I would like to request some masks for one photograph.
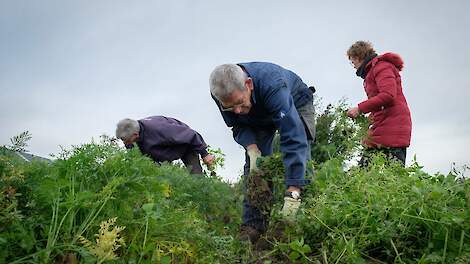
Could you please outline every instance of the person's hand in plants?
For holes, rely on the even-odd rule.
[[[294,218],[299,208],[301,203],[300,194],[300,189],[297,187],[293,186],[289,186],[289,187],[284,198],[284,204],[282,208],[281,213],[285,218],[290,219]]]
[[[357,118],[361,113],[360,109],[357,107],[353,107],[351,108],[347,111],[347,115],[352,118]]]
[[[215,156],[211,154],[206,155],[203,159],[203,161],[207,166],[211,166],[213,165],[215,160]]]
[[[250,161],[250,173],[258,171],[257,160],[261,157],[261,153],[256,144],[252,144],[247,146],[247,153],[249,157]]]

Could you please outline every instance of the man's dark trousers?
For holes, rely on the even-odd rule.
[[[199,154],[197,152],[193,151],[189,151],[185,153],[181,159],[187,168],[190,168],[190,173],[193,174],[202,174],[202,169],[199,158]]]

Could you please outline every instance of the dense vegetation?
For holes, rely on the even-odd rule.
[[[317,143],[312,150],[315,170],[314,183],[307,187],[303,195],[301,210],[296,219],[283,219],[279,215],[283,191],[283,171],[281,155],[278,153],[261,161],[262,173],[257,177],[275,190],[260,204],[271,216],[270,226],[262,245],[251,245],[236,239],[240,222],[242,191],[241,184],[228,184],[216,175],[200,176],[191,175],[178,165],[166,164],[158,167],[148,158],[141,155],[137,149],[125,151],[110,139],[105,137],[98,143],[84,144],[58,154],[53,162],[23,162],[10,150],[22,150],[30,135],[24,134],[14,138],[11,146],[3,146],[0,151],[0,263],[281,263],[470,263],[470,183],[455,172],[444,175],[429,175],[415,162],[405,169],[379,155],[375,157],[368,168],[357,168],[352,161],[361,152],[360,141],[367,123],[365,117],[355,124],[344,115],[345,104],[334,107],[329,106],[317,119]],[[219,153],[219,163],[223,161]]]

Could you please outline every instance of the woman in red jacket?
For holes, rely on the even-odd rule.
[[[357,71],[356,75],[364,79],[364,88],[367,95],[368,99],[349,109],[348,116],[354,118],[363,113],[364,114],[370,113],[371,125],[368,132],[368,137],[364,141],[367,153],[379,151],[384,153],[389,157],[397,158],[404,166],[406,158],[406,149],[410,144],[412,124],[410,112],[404,95],[402,89],[402,84],[399,72],[403,69],[403,61],[399,55],[394,53],[386,53],[382,55],[377,55],[370,42],[358,41],[347,50],[347,56]],[[367,154],[360,161],[360,165],[367,165]]]

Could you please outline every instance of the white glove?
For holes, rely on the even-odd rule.
[[[283,216],[286,218],[294,218],[295,216],[296,215],[301,203],[301,199],[295,199],[291,197],[284,197],[284,203],[283,207],[281,211],[282,216]]]
[[[250,148],[252,149],[248,149],[247,152],[248,155],[250,160],[250,173],[258,171],[257,163],[257,159],[261,157],[261,152],[256,148]]]

